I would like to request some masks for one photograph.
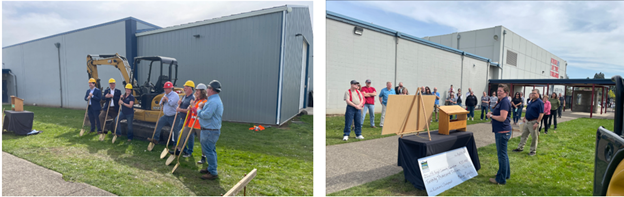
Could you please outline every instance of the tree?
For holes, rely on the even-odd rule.
[[[604,74],[605,73],[599,72],[601,73],[597,73],[595,74],[593,79],[605,79]]]

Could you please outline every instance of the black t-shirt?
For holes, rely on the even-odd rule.
[[[516,105],[519,103],[522,103],[522,99],[520,98],[516,98],[512,99],[513,104]],[[514,106],[512,106],[512,108],[517,108]]]

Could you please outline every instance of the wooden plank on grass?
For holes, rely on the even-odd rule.
[[[243,188],[247,186],[247,185],[256,175],[257,169],[254,169],[249,173],[233,187],[224,195],[222,196],[236,196]]]

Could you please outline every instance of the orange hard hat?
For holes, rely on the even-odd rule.
[[[164,88],[173,88],[173,86],[172,82],[168,82],[170,81],[166,82],[164,85]]]

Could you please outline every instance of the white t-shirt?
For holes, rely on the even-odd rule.
[[[346,101],[351,99],[351,103],[352,102],[356,105],[360,105],[363,101],[364,97],[362,93],[361,92],[357,90],[351,91],[351,95],[349,95],[349,90],[347,90],[344,95],[344,100]]]

